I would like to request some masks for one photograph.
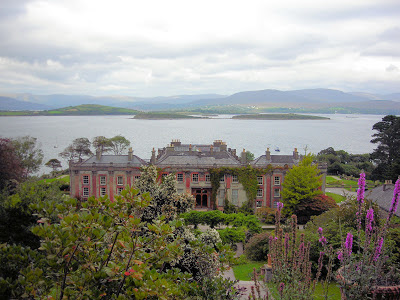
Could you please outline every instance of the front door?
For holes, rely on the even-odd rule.
[[[192,195],[195,197],[196,201],[196,208],[208,208],[209,206],[209,201],[211,193],[211,189],[205,189],[200,188],[196,189],[192,189]]]

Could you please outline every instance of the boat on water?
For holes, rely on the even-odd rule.
[[[280,151],[279,147],[276,147],[275,150],[275,152],[280,152]]]

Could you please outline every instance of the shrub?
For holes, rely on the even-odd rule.
[[[248,259],[255,261],[263,261],[267,260],[267,256],[269,249],[269,241],[270,233],[266,232],[256,234],[251,237],[249,241],[245,244],[245,253]]]
[[[268,207],[260,207],[262,208],[257,208],[256,213],[256,215],[261,221],[262,222],[269,224],[273,224],[275,223],[275,219],[276,209]]]
[[[243,242],[245,241],[245,236],[246,238],[245,231],[242,229],[244,228],[226,228],[218,231],[220,235],[221,239],[224,244],[228,244],[232,245],[236,243]]]

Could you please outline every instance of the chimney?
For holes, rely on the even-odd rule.
[[[213,145],[210,145],[210,152],[212,155],[213,151]]]
[[[189,147],[189,151],[191,154],[192,150],[192,145],[190,143]]]
[[[271,160],[271,156],[269,148],[268,147],[265,153],[266,155],[266,160],[269,161]]]
[[[100,161],[102,156],[102,152],[100,148],[97,148],[96,151],[96,160]]]
[[[237,158],[236,151],[236,149],[232,149],[232,155]]]
[[[223,151],[227,151],[227,147],[226,143],[221,141],[220,150]]]
[[[243,165],[247,164],[246,152],[244,148],[243,149],[243,150],[241,154],[241,162]]]
[[[156,156],[155,154],[156,152],[154,147],[152,150],[152,153],[150,163],[153,165],[155,165],[156,161]]]
[[[130,147],[128,153],[128,161],[132,161],[133,159],[133,152],[132,147]]]
[[[300,159],[299,158],[299,157],[298,153],[297,148],[294,148],[293,154],[293,158],[296,160]]]

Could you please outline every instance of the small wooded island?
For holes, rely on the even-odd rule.
[[[308,115],[304,115],[289,113],[287,114],[252,114],[236,115],[231,118],[234,119],[243,119],[262,120],[330,120],[330,118],[318,116]]]

